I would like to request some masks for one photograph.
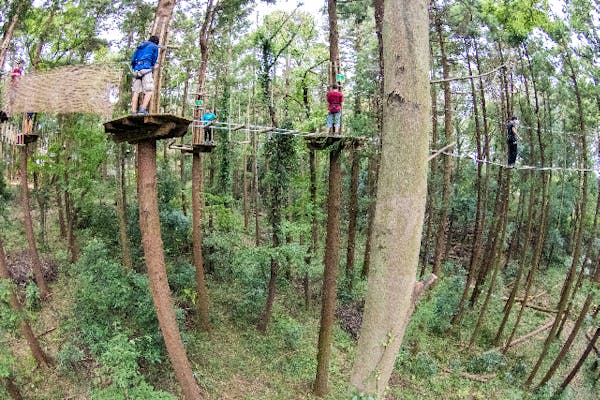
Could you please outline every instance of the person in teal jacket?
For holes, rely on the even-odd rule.
[[[154,83],[152,72],[158,58],[158,50],[159,38],[156,36],[151,36],[148,41],[144,42],[137,47],[131,58],[131,66],[133,70],[132,101],[132,114],[148,114],[148,107],[153,93]],[[141,107],[139,111],[137,111],[139,96],[143,92],[144,94]]]
[[[213,134],[213,130],[209,125],[217,119],[217,115],[213,113],[212,109],[207,109],[205,113],[203,114],[202,119],[202,124],[205,128],[204,129],[204,144],[214,145]]]

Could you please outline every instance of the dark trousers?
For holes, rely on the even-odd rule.
[[[204,128],[204,143],[208,143],[213,141],[213,134],[212,129],[211,127],[208,127]]]
[[[508,146],[508,165],[511,166],[515,163],[517,155],[517,143],[515,142],[509,142],[511,141],[507,142]]]

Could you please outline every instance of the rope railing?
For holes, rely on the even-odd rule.
[[[593,168],[574,168],[570,167],[548,166],[514,165],[510,167],[506,164],[484,159],[480,159],[474,154],[459,154],[447,152],[436,152],[436,154],[441,154],[457,158],[465,159],[469,159],[477,163],[493,165],[501,167],[514,169],[519,170],[548,171],[556,171],[579,172],[594,172],[600,175],[600,168],[595,169]]]

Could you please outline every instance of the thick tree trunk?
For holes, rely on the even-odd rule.
[[[327,210],[327,229],[323,281],[321,319],[319,335],[317,361],[317,372],[313,387],[314,394],[320,397],[324,397],[328,390],[328,376],[336,298],[337,276],[339,261],[340,221],[341,197],[342,193],[341,182],[341,172],[340,149],[335,148],[330,150],[329,188]]]
[[[421,0],[409,2],[385,2],[383,35],[385,68],[387,72],[384,82],[384,114],[382,138],[381,168],[378,182],[371,264],[363,320],[351,382],[361,392],[382,394],[388,383],[404,333],[405,328],[411,315],[419,290],[413,290],[418,261],[426,197],[427,175],[427,157],[430,105],[429,86],[428,1]]]
[[[10,305],[21,321],[20,326],[21,331],[26,340],[34,358],[38,364],[47,367],[52,365],[52,360],[43,350],[39,342],[33,332],[29,322],[29,318],[23,314],[23,309],[15,293],[11,291],[8,298]],[[2,240],[0,238],[0,280],[10,280],[9,272],[8,269]]]
[[[31,211],[29,197],[27,166],[28,152],[28,145],[23,145],[21,153],[21,199],[24,217],[24,222],[27,239],[29,246],[29,250],[32,261],[32,265],[36,283],[40,292],[40,298],[45,299],[49,298],[50,292],[47,283],[44,277],[36,242],[31,215]]]
[[[208,292],[206,287],[203,263],[202,244],[202,225],[203,203],[203,161],[200,154],[194,152],[192,164],[192,198],[193,232],[193,247],[194,263],[196,270],[196,277],[198,300],[198,309],[200,321],[200,328],[205,331],[210,331],[209,308]]]
[[[195,381],[177,325],[170,289],[168,283],[164,258],[163,245],[160,230],[157,189],[156,162],[156,141],[144,141],[137,144],[138,156],[138,180],[139,216],[142,241],[147,268],[151,292],[160,327],[171,362],[176,376],[186,400],[194,400],[206,398]]]
[[[348,235],[346,261],[346,279],[350,290],[352,290],[353,286],[355,272],[354,271],[356,235],[356,230],[358,210],[358,191],[359,169],[359,164],[360,160],[359,155],[356,149],[352,149],[351,158],[352,156],[350,184],[349,214]]]

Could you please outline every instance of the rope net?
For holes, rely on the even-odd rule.
[[[24,75],[14,80],[9,76],[2,81],[3,91],[3,110],[9,114],[33,112],[62,113],[92,113],[108,117],[112,115],[113,109],[118,99],[119,87],[122,74],[121,68],[113,64],[66,66],[46,71],[37,72]]]

